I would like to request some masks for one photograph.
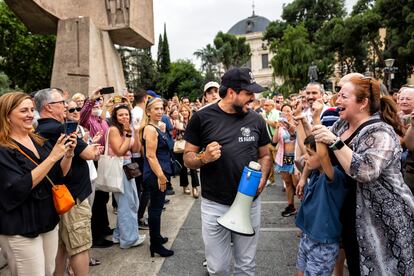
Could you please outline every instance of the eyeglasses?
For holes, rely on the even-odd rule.
[[[336,92],[339,93],[339,91],[340,91],[342,87],[340,86],[335,85],[337,86],[334,87]]]
[[[48,104],[60,104],[58,103],[62,104],[65,104],[65,100],[62,100],[60,101],[48,102]]]
[[[70,113],[74,113],[76,110],[76,112],[80,112],[82,108],[80,107],[76,107],[78,108],[72,108],[68,109],[69,114]]]

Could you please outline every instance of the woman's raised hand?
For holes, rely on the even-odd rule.
[[[98,131],[92,139],[92,144],[94,144],[99,143],[101,139],[103,134],[101,130],[99,131]]]
[[[49,153],[49,158],[50,158],[55,162],[59,161],[69,150],[73,150],[76,145],[76,134],[72,134],[69,136],[65,136],[65,134],[62,134],[58,139],[50,154]],[[73,142],[73,136],[75,137],[74,140],[75,146],[72,146]]]

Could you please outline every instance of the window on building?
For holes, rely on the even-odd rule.
[[[266,69],[270,67],[269,66],[268,54],[262,54],[262,69]]]

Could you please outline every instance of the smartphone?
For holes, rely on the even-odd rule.
[[[122,103],[123,101],[123,97],[119,95],[115,95],[117,96],[114,96],[113,100],[114,104]]]
[[[289,121],[284,117],[280,117],[279,120],[279,122],[283,123],[287,123]]]
[[[66,121],[64,124],[64,131],[65,135],[69,135],[72,134],[72,133],[77,131],[77,129],[78,123],[74,121]]]
[[[101,89],[100,90],[100,94],[110,94],[114,93],[114,87],[105,87]]]

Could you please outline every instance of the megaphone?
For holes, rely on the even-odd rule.
[[[255,232],[251,224],[250,212],[253,199],[255,197],[262,175],[261,170],[260,172],[261,167],[259,163],[251,161],[248,167],[244,167],[243,173],[239,183],[238,192],[234,201],[229,210],[224,215],[217,219],[218,224],[231,231],[238,234],[248,236],[253,236]]]

